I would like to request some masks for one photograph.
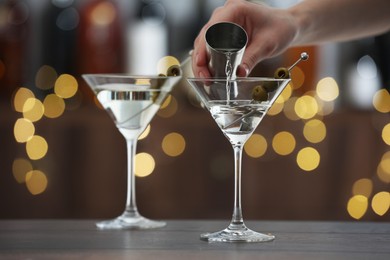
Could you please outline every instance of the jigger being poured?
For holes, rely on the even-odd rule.
[[[236,70],[242,60],[245,49],[247,44],[248,38],[246,31],[240,26],[234,23],[226,22],[221,22],[213,25],[208,28],[205,35],[208,63],[208,67],[212,77],[228,78],[233,79],[236,77]]]

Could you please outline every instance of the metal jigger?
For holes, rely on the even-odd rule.
[[[227,78],[227,69],[231,69],[231,79],[236,78],[236,71],[238,66],[241,62],[248,39],[246,31],[240,26],[234,23],[222,22],[213,25],[208,28],[205,35],[207,53],[209,62],[208,67],[210,72],[213,77],[218,77]],[[229,52],[231,68],[227,68],[227,52]]]

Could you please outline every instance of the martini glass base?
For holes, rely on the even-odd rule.
[[[212,233],[205,233],[200,235],[200,239],[209,242],[264,242],[273,241],[275,238],[275,236],[268,234],[264,234],[256,232],[245,227],[241,229],[232,229],[229,227],[221,231]]]
[[[148,219],[138,214],[135,216],[131,216],[133,217],[125,216],[128,214],[124,214],[114,219],[98,222],[97,221],[96,226],[100,229],[150,229],[161,228],[167,225],[166,224],[166,223],[162,221],[156,221]]]

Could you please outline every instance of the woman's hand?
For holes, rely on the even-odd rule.
[[[237,68],[237,76],[242,77],[247,76],[257,63],[264,59],[272,57],[284,51],[294,40],[298,33],[298,28],[294,19],[288,12],[282,9],[277,9],[261,4],[256,4],[241,0],[228,0],[224,6],[215,9],[209,21],[201,30],[194,43],[194,50],[192,56],[192,66],[195,77],[209,77],[211,76],[207,66],[208,61],[206,51],[205,33],[208,27],[216,23],[226,21],[235,23],[243,27],[246,31],[248,35],[248,42],[241,65]]]

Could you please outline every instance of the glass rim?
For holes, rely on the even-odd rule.
[[[138,79],[161,79],[174,78],[178,78],[183,77],[180,75],[176,76],[172,76],[152,75],[141,75],[143,74],[138,75],[125,73],[88,73],[86,74],[81,74],[82,77],[86,77],[105,78],[119,78]]]
[[[232,79],[229,79],[229,81],[233,82],[238,81],[254,82],[259,81],[269,81],[280,82],[287,81],[291,80],[291,78],[285,79],[278,79],[271,77],[236,77]],[[186,79],[189,81],[212,81],[216,82],[227,81],[228,79],[226,77],[207,77],[203,78],[197,77],[187,77]]]

